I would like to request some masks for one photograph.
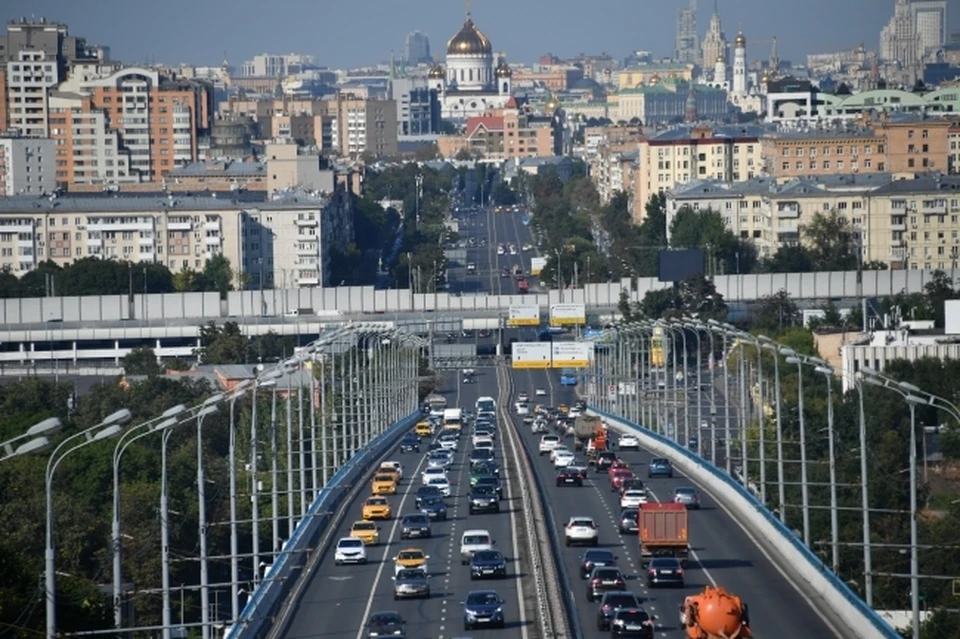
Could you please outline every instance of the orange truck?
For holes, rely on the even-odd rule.
[[[684,504],[652,502],[641,505],[638,522],[641,563],[645,568],[652,557],[675,557],[685,566],[689,552],[688,529],[688,512]]]
[[[592,441],[594,445],[594,450],[604,450],[606,442],[606,431],[603,426],[601,418],[595,416],[579,415],[574,419],[573,432],[575,439],[575,449],[580,450],[586,447]]]
[[[689,639],[746,639],[752,637],[749,622],[748,606],[739,597],[728,592],[721,587],[706,586],[702,593],[686,597],[680,609],[680,625],[685,629],[685,636]]]

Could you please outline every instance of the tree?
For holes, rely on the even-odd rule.
[[[957,293],[954,289],[953,285],[953,281],[943,270],[937,270],[932,273],[931,279],[924,286],[924,292],[933,311],[936,327],[943,328],[945,321],[945,301],[957,298]]]
[[[653,319],[660,319],[667,316],[669,312],[673,311],[679,307],[680,303],[678,296],[674,288],[670,288],[649,290],[645,295],[639,306],[644,316]]]
[[[781,289],[777,293],[764,297],[755,305],[753,319],[753,326],[757,328],[772,331],[781,331],[785,328],[800,325],[800,315],[796,305],[786,290]]]
[[[290,336],[281,336],[271,330],[263,335],[254,337],[249,340],[248,353],[249,351],[248,361],[267,362],[274,362],[293,355],[295,347],[295,340]]]
[[[239,325],[234,322],[227,322],[219,327],[214,321],[210,321],[207,325],[200,327],[200,346],[195,353],[202,364],[241,364],[247,361],[249,341],[240,331]]]
[[[158,364],[156,355],[152,348],[140,347],[132,350],[123,358],[123,368],[126,375],[139,375],[154,376],[159,375],[162,371],[162,367]]]
[[[695,210],[688,206],[684,206],[675,214],[670,230],[670,246],[676,248],[706,248],[708,260],[717,262],[722,273],[748,273],[753,270],[757,255],[755,247],[748,242],[742,241],[727,228],[725,220],[721,214],[710,209],[702,210]]]
[[[834,209],[826,214],[815,212],[809,224],[800,226],[800,232],[810,250],[816,271],[843,271],[855,269],[858,261],[854,239],[855,230],[847,217],[840,214]]]
[[[436,143],[430,143],[422,144],[417,147],[414,153],[414,160],[418,162],[432,161],[439,158],[439,152]]]
[[[222,254],[218,253],[206,261],[203,271],[204,290],[219,292],[221,299],[225,299],[228,291],[232,290],[233,276],[232,268],[229,259]]]
[[[517,203],[519,199],[516,191],[510,187],[511,186],[504,181],[499,181],[494,186],[492,197],[493,202],[498,205],[508,206],[512,206]]]
[[[799,244],[780,247],[772,256],[764,257],[758,266],[761,272],[770,273],[805,273],[814,271],[814,259],[810,251],[805,247]]]

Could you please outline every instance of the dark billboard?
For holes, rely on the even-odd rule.
[[[679,282],[704,273],[704,252],[700,249],[682,249],[672,250],[668,249],[659,251],[658,256],[659,269],[657,278],[662,282]]]

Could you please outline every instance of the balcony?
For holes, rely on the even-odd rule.
[[[318,219],[298,219],[296,223],[298,227],[314,227],[318,226]]]
[[[306,244],[302,246],[298,246],[297,251],[297,255],[303,255],[314,256],[318,255],[318,246],[314,244]]]
[[[167,224],[167,229],[170,231],[191,231],[193,228],[193,223],[188,221],[186,222],[171,222]]]
[[[891,223],[891,230],[894,231],[906,231],[907,226],[905,222],[900,222],[902,223]]]

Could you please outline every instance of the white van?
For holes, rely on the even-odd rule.
[[[474,553],[479,551],[492,550],[496,543],[492,538],[488,530],[480,529],[465,530],[461,538],[460,552],[462,565],[466,565],[470,563]]]

